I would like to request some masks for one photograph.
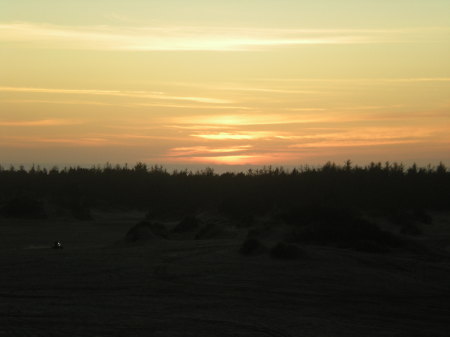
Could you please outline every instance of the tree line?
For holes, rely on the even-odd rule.
[[[140,209],[148,211],[149,216],[161,216],[173,214],[188,214],[213,209],[244,221],[251,221],[252,217],[275,211],[287,221],[299,213],[306,214],[312,209],[342,208],[365,212],[395,214],[406,211],[419,212],[423,210],[450,210],[450,172],[443,163],[436,166],[419,167],[414,164],[407,167],[398,163],[371,163],[365,166],[354,165],[348,161],[341,165],[330,162],[318,167],[304,166],[290,169],[269,166],[240,172],[217,173],[211,168],[195,171],[185,169],[169,171],[162,166],[149,166],[140,162],[133,166],[107,164],[88,168],[78,167],[53,168],[49,169],[34,166],[28,169],[0,166],[0,204],[3,210],[11,203],[26,200],[54,205],[83,213],[83,209],[102,208]],[[15,208],[26,207],[19,203]]]

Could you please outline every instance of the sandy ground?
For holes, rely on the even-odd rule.
[[[333,336],[416,336],[438,337],[450,336],[450,259],[444,255],[433,256],[411,253],[371,254],[317,246],[304,247],[305,256],[293,261],[277,260],[266,254],[255,256],[241,256],[238,251],[243,238],[208,240],[156,240],[138,245],[117,244],[143,214],[119,214],[104,215],[91,222],[0,220],[0,336],[83,336],[87,337],[134,336]],[[432,239],[445,246],[450,240],[442,235],[435,234]],[[55,239],[65,243],[64,250],[49,249]],[[446,226],[439,221],[436,231]]]

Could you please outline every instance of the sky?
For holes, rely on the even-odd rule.
[[[76,0],[0,0],[0,164],[83,165],[144,162],[172,167],[195,167],[242,168],[265,165],[282,166],[318,165],[330,161],[341,163],[348,159],[362,165],[375,161],[450,165],[450,2],[446,0],[317,0],[313,1],[293,0],[164,0]]]

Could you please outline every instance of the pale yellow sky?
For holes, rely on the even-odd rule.
[[[191,1],[188,6],[185,1],[110,1],[0,0],[0,163],[4,165],[36,163],[46,165],[149,162],[168,166],[245,165],[286,165],[317,164],[330,160],[341,163],[347,159],[362,164],[372,161],[393,161],[424,164],[450,163],[450,2],[441,0],[319,1],[278,0],[254,1]]]

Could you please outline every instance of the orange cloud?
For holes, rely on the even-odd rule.
[[[291,29],[232,28],[175,26],[170,27],[96,26],[64,26],[47,24],[25,23],[8,23],[0,24],[0,41],[13,42],[19,42],[41,48],[104,50],[139,51],[246,51],[264,48],[285,46],[329,44],[367,44],[406,41],[427,41],[427,32],[448,31],[443,28],[417,30],[417,29]]]
[[[191,157],[191,161],[198,163],[210,164],[241,165],[255,164],[256,162],[261,160],[264,156],[242,155],[231,155],[229,156],[225,156],[203,157]]]
[[[228,104],[233,102],[225,99],[210,97],[179,96],[169,95],[163,92],[141,91],[113,90],[76,89],[66,89],[44,88],[20,87],[0,87],[0,92],[27,93],[57,94],[84,95],[106,96],[127,97],[133,98],[152,99],[172,101],[184,101],[211,104]]]
[[[79,121],[70,120],[54,119],[50,119],[46,120],[24,121],[0,121],[0,126],[19,127],[26,127],[47,126],[55,126],[72,125],[81,124],[81,122]]]
[[[329,120],[329,117],[305,116],[299,117],[286,114],[258,114],[260,115],[252,114],[241,114],[237,115],[231,115],[201,116],[180,117],[174,118],[170,120],[170,124],[177,126],[193,126],[191,125],[200,126],[206,125],[217,126],[219,125],[224,126],[236,126],[262,125],[297,124],[304,124],[325,121]]]
[[[62,137],[1,137],[2,141],[10,146],[28,147],[33,148],[41,147],[45,144],[58,147],[63,147],[68,145],[75,146],[89,147],[94,146],[103,146],[118,145],[119,143],[110,140],[105,138],[93,137],[64,138]]]
[[[182,157],[184,158],[192,156],[197,156],[195,157],[203,156],[207,157],[213,154],[217,155],[224,153],[232,153],[246,151],[252,147],[249,145],[243,145],[241,146],[229,147],[225,147],[215,148],[203,146],[179,147],[170,149],[169,154],[168,152],[168,157]]]
[[[211,134],[192,134],[191,136],[205,139],[216,140],[249,140],[253,139],[264,138],[272,136],[272,133],[268,132],[248,132],[244,134],[245,133],[237,133],[219,132],[221,133]]]

